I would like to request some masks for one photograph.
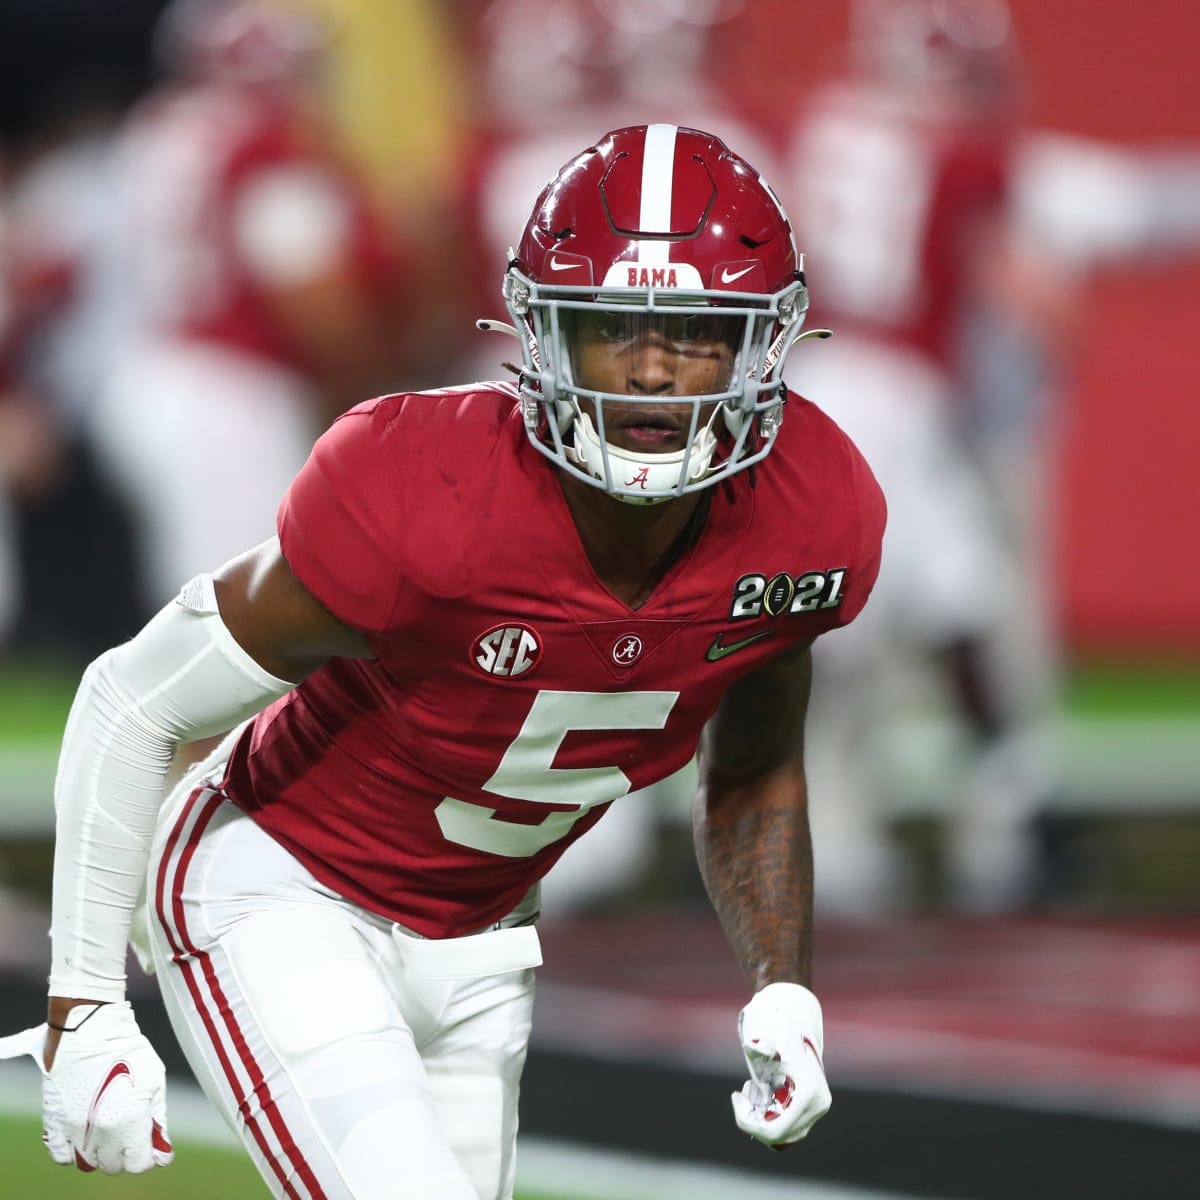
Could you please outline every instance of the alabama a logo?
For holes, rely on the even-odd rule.
[[[643,652],[643,644],[641,638],[634,634],[625,634],[617,639],[612,648],[611,655],[614,662],[619,666],[631,666],[640,658]]]

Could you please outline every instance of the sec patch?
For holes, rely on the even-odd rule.
[[[487,675],[505,678],[521,676],[535,669],[541,659],[542,647],[538,635],[531,627],[522,624],[496,626],[481,634],[473,643],[470,655],[475,666]]]

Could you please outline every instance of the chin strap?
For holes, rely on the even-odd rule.
[[[680,483],[680,470],[685,458],[689,459],[686,482],[693,482],[707,474],[717,444],[712,428],[718,409],[688,446],[681,450],[662,454],[636,454],[607,443],[602,444],[591,417],[577,408],[573,424],[574,444],[567,447],[568,458],[597,479],[604,481],[606,458],[611,473],[623,468],[637,473],[645,471],[645,483],[654,490],[673,489]],[[670,499],[671,495],[640,496],[634,491],[614,490],[612,494],[622,501],[645,504]],[[614,484],[624,482],[613,477]]]

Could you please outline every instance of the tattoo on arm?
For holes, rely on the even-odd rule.
[[[812,856],[803,763],[803,724],[812,672],[807,646],[742,680],[725,698],[706,735],[694,829],[698,861],[711,900],[737,956],[755,989],[780,980],[810,984],[811,964]]]

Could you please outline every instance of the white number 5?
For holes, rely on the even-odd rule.
[[[567,734],[573,730],[662,729],[680,693],[676,692],[635,692],[603,693],[539,691],[524,722],[484,789],[496,795],[542,804],[574,804],[575,809],[551,812],[537,825],[519,824],[496,817],[496,810],[446,797],[435,810],[442,833],[450,842],[506,857],[528,857],[566,835],[577,821],[595,805],[607,803],[630,792],[631,782],[619,767],[555,768],[552,764]]]

